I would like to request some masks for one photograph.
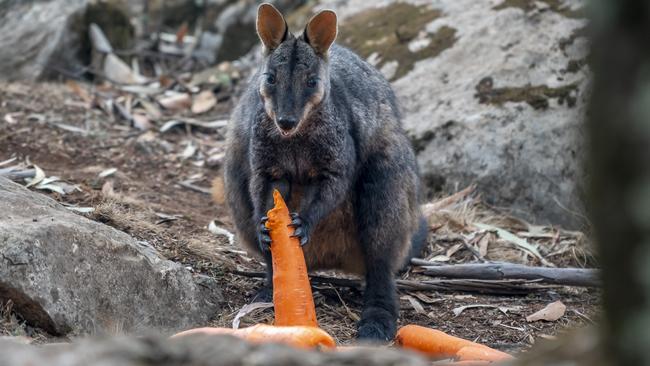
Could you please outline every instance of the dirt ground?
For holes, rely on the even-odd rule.
[[[0,84],[0,162],[16,157],[14,163],[35,164],[49,176],[56,176],[80,189],[66,195],[40,190],[60,202],[80,208],[93,207],[94,212],[80,214],[116,227],[153,245],[168,258],[182,263],[193,271],[214,276],[222,286],[225,300],[221,313],[215,314],[211,325],[229,326],[242,307],[247,304],[261,284],[261,279],[249,276],[263,271],[262,265],[222,236],[216,236],[207,229],[213,219],[217,226],[233,231],[232,222],[223,206],[213,203],[206,192],[212,179],[219,175],[219,167],[208,164],[209,157],[220,154],[224,145],[222,129],[175,128],[163,133],[156,129],[141,131],[118,119],[110,117],[97,108],[89,109],[65,84]],[[551,338],[569,328],[582,327],[599,319],[600,290],[574,287],[553,287],[522,295],[510,296],[460,292],[416,291],[400,290],[400,324],[413,323],[434,328],[510,352],[525,350],[540,339]],[[479,248],[486,234],[479,238],[467,230],[467,217],[482,217],[476,201],[463,200],[466,204],[454,207],[450,214],[430,217],[432,233],[426,258],[449,263],[472,262],[476,254],[460,243],[456,231],[475,240]],[[314,287],[319,323],[341,343],[351,343],[355,334],[355,324],[361,312],[361,292],[359,288],[317,283]],[[595,266],[586,239],[581,234],[550,228],[539,235],[539,244],[552,243],[544,252],[547,260],[557,266]],[[492,238],[493,244],[484,244],[481,257],[539,264],[535,258]],[[0,312],[0,334],[22,334],[48,341],[48,335],[25,324],[7,308]],[[556,321],[526,322],[526,317],[558,299],[567,306],[566,314]],[[224,95],[214,109],[199,118],[206,121],[227,119],[233,100]],[[258,321],[272,321],[272,310],[267,308],[255,311],[242,319],[243,325]],[[401,275],[403,279],[420,281],[427,278],[414,268]],[[453,310],[466,305],[483,305],[466,309],[456,316]],[[189,180],[200,190],[186,188],[178,183]],[[118,168],[113,174],[102,178],[98,174],[112,168]]]

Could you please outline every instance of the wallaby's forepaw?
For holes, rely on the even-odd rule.
[[[266,222],[268,221],[268,217],[265,216],[261,218],[258,233],[258,243],[259,247],[262,252],[270,252],[271,238],[269,234],[269,230],[266,226]]]
[[[300,241],[300,245],[303,246],[309,241],[308,225],[306,223],[299,215],[299,214],[294,212],[290,214],[292,219],[290,226],[295,229],[292,237],[297,237]]]
[[[379,342],[384,342],[392,340],[394,338],[396,331],[396,319],[388,312],[383,309],[374,307],[372,308],[368,308],[363,310],[362,318],[358,324],[358,329],[357,338],[364,341]]]

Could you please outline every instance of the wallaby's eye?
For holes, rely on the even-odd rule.
[[[266,77],[266,82],[271,85],[275,84],[276,80],[275,76],[272,74],[267,74]]]
[[[308,87],[313,88],[317,86],[318,80],[317,78],[310,78],[309,80],[308,78],[307,85]]]

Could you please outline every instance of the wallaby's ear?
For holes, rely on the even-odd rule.
[[[337,17],[335,12],[331,10],[323,10],[311,18],[307,25],[303,34],[306,42],[311,45],[318,54],[326,55],[330,47],[336,38],[337,34]]]
[[[267,50],[271,51],[277,48],[283,41],[287,39],[288,33],[288,26],[281,13],[272,5],[267,3],[263,3],[258,7],[258,11],[256,25],[258,35]]]

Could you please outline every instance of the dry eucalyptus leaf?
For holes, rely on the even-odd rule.
[[[416,312],[416,313],[421,314],[426,314],[426,312],[424,308],[420,302],[414,297],[409,295],[406,295],[401,297],[401,299],[406,300],[407,300]]]
[[[114,175],[117,171],[119,169],[115,168],[109,168],[99,173],[98,176],[100,178],[105,178]]]
[[[183,110],[192,107],[192,100],[190,95],[186,93],[178,93],[167,96],[161,97],[163,98],[158,99],[158,103],[165,109],[174,111]]]
[[[29,179],[28,178],[26,187],[30,187],[35,185],[39,183],[44,180],[46,176],[44,172],[41,168],[34,164],[35,174],[34,178]]]
[[[132,115],[133,119],[133,126],[139,130],[144,131],[151,129],[153,125],[148,116],[145,110],[136,109]]]
[[[240,324],[241,319],[245,316],[254,312],[259,309],[264,309],[271,308],[275,305],[270,302],[255,302],[253,303],[247,304],[242,307],[236,315],[233,321],[232,325],[233,329],[238,329]]]
[[[211,90],[205,90],[200,93],[195,97],[192,105],[191,110],[193,114],[201,114],[207,112],[213,108],[217,104],[217,100],[214,94]]]
[[[566,306],[559,300],[549,304],[544,308],[533,314],[526,317],[526,322],[531,322],[543,320],[546,321],[555,321],[561,318],[565,314],[566,310]]]
[[[521,310],[521,307],[517,306],[508,307],[504,306],[499,306],[487,304],[474,304],[470,305],[462,306],[452,309],[452,311],[456,317],[463,313],[465,310],[473,308],[490,308],[497,309],[506,315],[510,311],[517,311]]]
[[[215,221],[211,221],[208,226],[208,230],[213,234],[219,236],[226,236],[230,245],[234,245],[234,235],[229,231],[216,225]]]
[[[195,143],[190,141],[187,145],[186,147],[180,155],[181,159],[185,160],[190,158],[195,155],[198,149],[198,147]]]

